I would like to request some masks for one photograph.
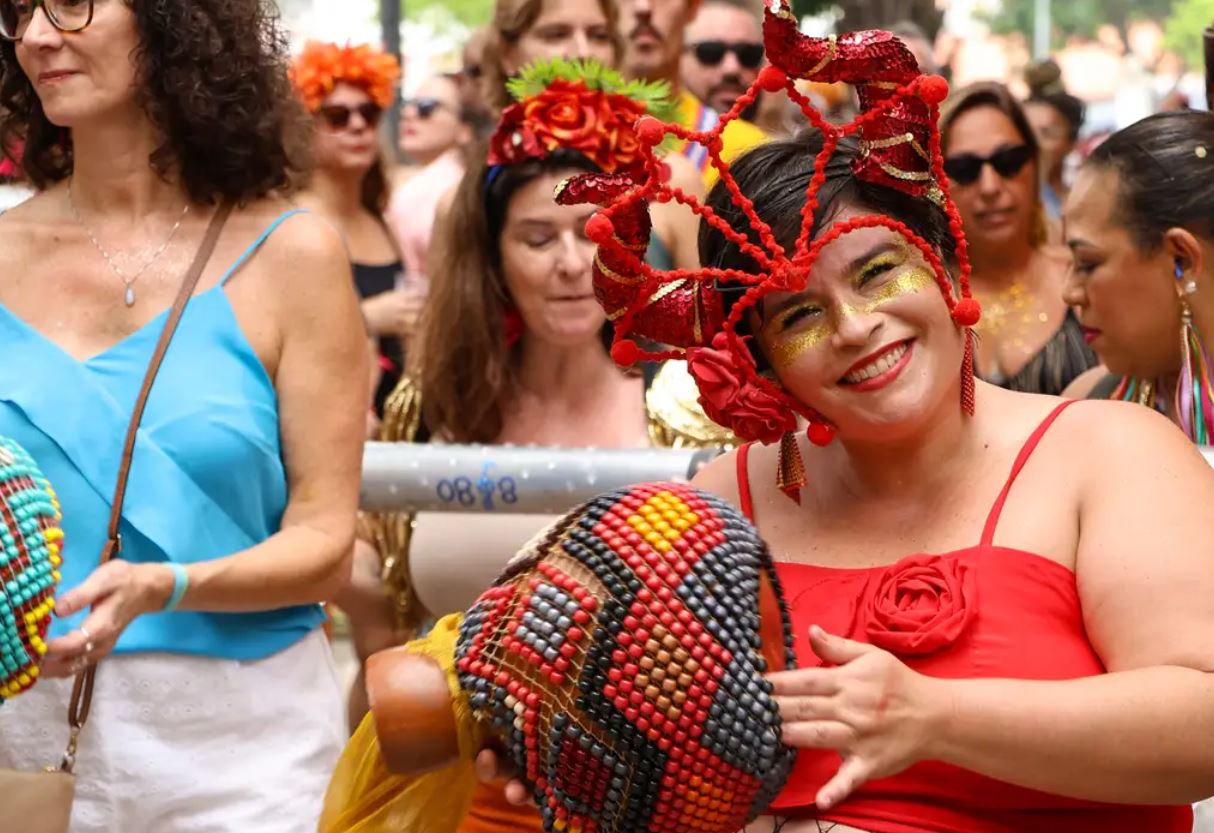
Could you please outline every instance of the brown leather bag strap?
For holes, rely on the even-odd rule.
[[[120,522],[139,426],[157,375],[181,319],[215,247],[224,226],[233,209],[233,203],[225,200],[217,209],[182,283],[151,358],[126,432],[108,526],[106,542],[101,553],[100,564],[106,563],[121,552]],[[77,675],[73,687],[68,717],[71,735],[61,768],[69,773],[74,765],[77,737],[89,717],[96,670],[94,663]]]

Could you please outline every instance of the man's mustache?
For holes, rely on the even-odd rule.
[[[642,34],[647,34],[658,40],[664,40],[663,36],[651,22],[646,20],[639,20],[629,36],[629,40],[637,40]]]

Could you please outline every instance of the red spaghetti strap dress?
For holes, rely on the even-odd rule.
[[[776,563],[789,605],[798,659],[803,668],[821,665],[808,644],[809,625],[890,650],[915,671],[941,678],[1002,678],[1057,680],[1099,675],[1106,672],[1086,636],[1074,573],[1060,564],[1032,553],[993,544],[1002,509],[1016,478],[1053,422],[1073,402],[1064,403],[1048,416],[1025,443],[1002,490],[991,509],[979,545],[943,554],[913,554],[890,566],[864,569],[841,569],[794,563]],[[839,755],[829,751],[801,750],[787,786],[769,810],[774,815],[816,818],[878,833],[1189,833],[1193,824],[1190,806],[1139,806],[1102,804],[1065,798],[1008,784],[939,762],[922,762],[895,776],[868,782],[834,810],[815,814],[813,797],[841,765]],[[745,515],[755,521],[747,468],[748,446],[738,453],[740,502]],[[898,593],[917,597],[910,609],[892,604]]]

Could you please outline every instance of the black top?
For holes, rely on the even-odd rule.
[[[396,289],[399,276],[403,274],[403,262],[397,261],[393,263],[378,265],[352,264],[355,284],[360,297],[364,300]],[[401,377],[404,364],[403,348],[399,339],[395,337],[380,337],[379,346],[383,373],[375,397],[375,412],[382,416],[384,403],[387,397],[396,386]]]
[[[1086,343],[1081,326],[1072,310],[1068,309],[1065,319],[1054,335],[1030,361],[1016,374],[1008,376],[998,373],[980,377],[986,381],[1013,391],[1060,396],[1071,382],[1091,368],[1099,364],[1099,359]]]

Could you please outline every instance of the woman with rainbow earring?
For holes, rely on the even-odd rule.
[[[1214,442],[1214,388],[1207,345],[1214,339],[1214,153],[1214,115],[1187,110],[1150,117],[1109,137],[1085,163],[1066,206],[1066,237],[1074,260],[1064,299],[1078,310],[1086,337],[1105,365],[1078,379],[1067,391],[1068,395],[1134,401],[1155,408],[1177,424],[1194,443],[1207,446]]]

